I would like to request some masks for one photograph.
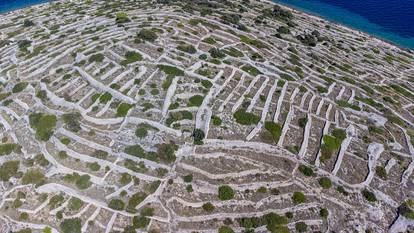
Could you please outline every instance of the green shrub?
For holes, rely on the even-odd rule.
[[[182,76],[184,75],[184,71],[178,68],[173,66],[163,65],[158,65],[158,68],[166,74],[168,75],[177,76]]]
[[[190,107],[195,106],[199,106],[203,103],[204,97],[200,95],[196,95],[194,96],[193,96],[189,98],[189,102],[188,106]]]
[[[28,83],[26,82],[22,82],[18,83],[13,87],[12,92],[14,93],[18,93],[24,90],[28,85]]]
[[[131,108],[135,107],[134,106],[133,104],[123,103],[122,103],[118,106],[117,111],[117,117],[125,117]]]
[[[45,177],[42,171],[38,169],[30,169],[32,170],[28,170],[23,176],[22,179],[22,183],[25,184],[34,184],[35,186],[39,186],[45,183]]]
[[[258,69],[250,65],[244,65],[240,68],[244,71],[248,73],[253,76],[258,76],[256,75],[262,74]]]
[[[176,145],[172,143],[166,144],[168,143],[165,143],[156,145],[157,147],[157,153],[160,160],[161,161],[168,164],[174,162],[176,158],[175,153],[175,152],[178,148],[177,145]]]
[[[303,164],[299,165],[298,169],[303,175],[308,176],[313,176],[314,174],[313,169],[305,165],[301,165]]]
[[[157,34],[154,31],[146,29],[142,29],[137,33],[136,38],[146,41],[153,42],[158,38]]]
[[[191,183],[193,179],[193,175],[192,174],[188,174],[183,177],[184,182],[189,183]]]
[[[216,40],[212,37],[208,37],[204,39],[203,38],[202,42],[210,44],[215,44],[216,42]]]
[[[295,192],[294,191],[292,198],[292,200],[294,204],[298,204],[306,202],[306,196],[301,192],[297,192],[299,191]]]
[[[194,139],[194,144],[197,145],[202,145],[203,143],[203,139],[205,138],[205,134],[203,130],[199,129],[194,129],[194,130],[192,135]]]
[[[117,24],[121,24],[125,23],[130,22],[130,19],[129,19],[127,14],[124,12],[119,12],[117,13],[116,14],[116,22]]]
[[[119,199],[111,199],[109,203],[108,202],[108,207],[112,209],[120,211],[124,209],[125,207],[125,205],[123,201]]]
[[[279,140],[282,132],[282,128],[278,123],[267,121],[269,122],[265,122],[265,129],[271,134],[273,139],[275,143],[278,143]]]
[[[376,173],[381,179],[386,180],[387,178],[387,174],[386,169],[382,166],[377,166],[376,169]]]
[[[298,222],[295,224],[295,228],[297,232],[306,232],[307,230],[307,225],[306,223],[301,221],[302,222]]]
[[[221,226],[218,231],[218,233],[234,233],[233,229],[228,226]]]
[[[100,53],[96,53],[98,54],[94,54],[90,56],[88,61],[90,62],[88,63],[98,62],[96,63],[101,63],[104,59],[104,55]]]
[[[213,125],[218,126],[220,126],[222,124],[222,120],[217,116],[213,115],[211,118]]]
[[[230,186],[226,185],[223,185],[219,187],[218,191],[218,195],[219,199],[223,201],[228,200],[230,200],[234,198],[234,192],[232,188]]]
[[[92,162],[94,163],[89,163],[87,164],[88,168],[92,171],[99,171],[101,167],[97,162]]]
[[[326,208],[322,208],[319,213],[320,213],[320,216],[325,219],[328,217],[329,213],[329,212]]]
[[[332,183],[330,179],[327,177],[323,177],[318,180],[318,181],[321,187],[325,189],[328,189],[332,187]]]
[[[81,230],[82,225],[81,224],[81,220],[78,218],[74,218],[70,219],[64,219],[60,225],[60,227],[63,233],[79,233],[83,232]]]
[[[260,187],[257,191],[257,192],[262,193],[267,193],[267,188],[262,186],[263,187]]]
[[[259,123],[260,119],[260,117],[252,113],[248,113],[245,109],[241,108],[233,114],[233,116],[235,119],[237,123],[244,125],[250,125]]]
[[[69,202],[68,207],[71,211],[76,211],[80,210],[80,209],[84,204],[84,203],[81,199],[74,197],[72,197]]]
[[[65,199],[64,199],[63,195],[58,194],[56,195],[55,195],[49,200],[48,205],[50,209],[51,210],[52,210],[58,207],[63,203]]]
[[[86,174],[84,175],[78,176],[80,177],[76,180],[75,184],[79,190],[80,189],[83,190],[89,188],[91,184],[90,180],[90,176]]]
[[[298,121],[298,125],[302,128],[304,128],[306,126],[308,119],[307,117],[302,117],[304,118],[300,118]]]
[[[407,200],[399,206],[398,211],[399,214],[411,220],[414,220],[414,200],[412,199],[408,199],[410,200]]]
[[[140,193],[136,193],[133,195],[131,197],[128,201],[128,204],[126,210],[129,212],[134,213],[135,211],[135,207],[141,203],[143,201],[144,201],[147,196],[148,195],[142,192],[138,192]]]
[[[127,65],[135,62],[140,61],[143,59],[141,54],[140,54],[137,52],[131,51],[129,51],[125,53],[125,57],[126,59],[122,61],[121,62],[120,64],[124,66],[128,66]]]
[[[0,180],[6,182],[4,181],[9,181],[10,178],[15,176],[18,174],[19,166],[20,162],[18,161],[6,161],[8,162],[4,162],[1,166],[0,164]]]
[[[21,146],[17,144],[11,143],[7,143],[5,144],[0,144],[0,156],[8,155],[12,153],[12,152],[17,153],[21,153]]]
[[[178,46],[177,45],[177,49],[184,52],[191,54],[195,54],[197,51],[197,49],[192,45],[183,44]]]
[[[52,115],[45,115],[41,113],[33,113],[29,115],[29,123],[32,128],[36,130],[36,136],[39,140],[46,141],[53,135],[53,131],[56,126],[57,119],[56,116]]]
[[[374,193],[369,191],[370,190],[365,189],[363,190],[361,191],[363,192],[361,192],[363,196],[367,201],[371,202],[375,202],[377,201],[376,197]]]
[[[210,213],[214,211],[215,208],[214,205],[209,202],[205,203],[202,205],[203,210]]]

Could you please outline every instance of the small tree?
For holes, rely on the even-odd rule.
[[[194,129],[193,133],[192,137],[193,135],[194,140],[194,144],[198,145],[202,145],[203,143],[203,139],[205,138],[205,134],[203,130],[199,129]]]
[[[219,187],[218,191],[218,195],[219,199],[224,201],[226,200],[230,200],[234,198],[234,192],[232,188],[230,186],[226,185],[223,185]]]
[[[293,200],[294,204],[298,204],[306,202],[306,196],[301,192],[294,192],[292,198],[292,202]]]

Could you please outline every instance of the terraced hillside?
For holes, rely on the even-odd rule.
[[[0,232],[61,232],[65,233],[110,232],[409,232],[414,231],[414,54],[358,32],[264,1],[191,0],[125,1],[75,1],[59,1],[0,15]]]

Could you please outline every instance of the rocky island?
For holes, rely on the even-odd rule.
[[[0,232],[36,233],[183,232],[216,232],[221,233],[244,232],[413,232],[414,225],[414,53],[359,32],[267,1],[194,0],[68,1],[60,0],[0,15]]]

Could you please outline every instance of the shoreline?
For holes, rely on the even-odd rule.
[[[306,16],[316,20],[323,20],[323,21],[341,28],[355,32],[359,34],[362,34],[375,41],[386,45],[392,48],[397,48],[414,55],[414,48],[406,47],[386,38],[366,32],[348,25],[343,24],[329,19],[315,13],[307,11],[304,9],[300,9],[293,6],[278,2],[274,2],[273,0],[265,0],[263,1],[275,5],[280,5],[293,11],[297,14],[303,14]],[[19,12],[25,9],[33,7],[39,7],[53,2],[57,2],[59,0],[47,0],[44,2],[35,4],[21,7],[8,11],[4,12],[0,12],[0,16],[3,16]]]
[[[4,12],[0,11],[0,16],[3,16],[15,13],[17,13],[25,9],[33,7],[39,7],[43,5],[58,1],[59,0],[45,0],[45,2],[44,2],[33,4],[28,5],[19,7],[14,9],[12,9],[5,11]]]
[[[361,30],[338,22],[333,21],[315,13],[307,11],[306,10],[297,8],[293,6],[289,5],[283,3],[275,2],[272,0],[266,0],[264,1],[275,5],[279,5],[289,9],[293,11],[298,14],[300,13],[305,15],[306,16],[316,20],[321,20],[330,24],[332,24],[343,29],[349,30],[353,32],[355,32],[359,34],[362,34],[379,43],[385,44],[386,45],[392,48],[397,48],[411,54],[414,54],[414,49],[406,47],[395,42],[367,32]]]

